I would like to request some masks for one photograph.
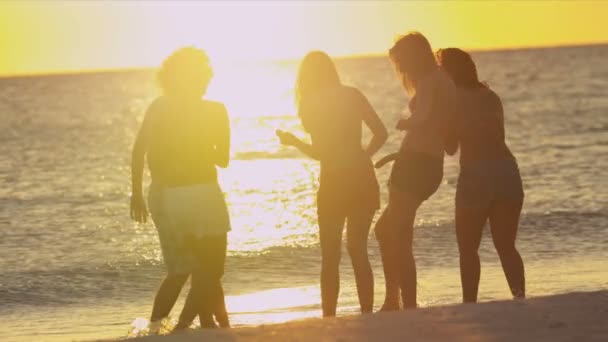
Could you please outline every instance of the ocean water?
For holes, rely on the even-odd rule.
[[[138,317],[148,318],[154,293],[164,273],[158,241],[153,224],[138,225],[130,221],[128,211],[130,184],[130,148],[146,107],[158,93],[152,70],[0,79],[0,341],[58,341],[125,337]],[[480,75],[503,99],[508,142],[521,165],[526,197],[517,244],[525,262],[529,296],[608,288],[608,45],[596,46],[485,52],[474,53]],[[225,102],[231,115],[233,152],[230,168],[220,171],[220,181],[227,196],[233,222],[224,282],[233,325],[265,324],[320,315],[318,280],[320,261],[314,198],[318,165],[293,150],[280,146],[273,133],[278,127],[304,135],[294,111],[292,87],[297,64],[291,62],[230,65],[215,61],[216,75],[208,97]],[[442,188],[418,211],[415,234],[415,250],[419,273],[419,303],[423,306],[457,303],[460,299],[458,256],[453,225],[453,200],[458,169],[457,158],[447,158]],[[390,130],[390,139],[376,158],[396,150],[403,135],[392,128],[407,107],[407,100],[386,57],[341,59],[336,62],[344,82],[361,88]],[[509,291],[487,230],[481,247],[482,269],[480,300],[509,299]],[[342,288],[339,314],[356,314],[358,306],[350,260],[344,251],[341,269]],[[376,280],[376,308],[382,303],[384,283],[377,244],[371,233],[368,246]],[[378,171],[385,206],[389,167]],[[182,301],[172,313],[176,317]]]

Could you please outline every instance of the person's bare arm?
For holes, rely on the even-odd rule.
[[[215,148],[216,155],[215,158],[215,164],[220,167],[225,168],[229,165],[230,151],[230,144],[231,134],[230,129],[229,118],[225,106],[221,105],[221,109],[219,110],[216,131],[218,133]]]
[[[282,131],[277,129],[276,133],[280,140],[281,144],[294,147],[309,157],[316,160],[320,160],[319,154],[316,150],[313,145],[305,142],[296,137],[291,133]]]
[[[145,161],[146,147],[147,143],[145,138],[144,127],[142,126],[139,131],[136,138],[135,142],[133,146],[132,154],[131,171],[131,178],[132,192],[133,194],[142,193],[142,185],[144,165]]]
[[[458,150],[459,144],[459,142],[457,136],[454,132],[450,132],[444,143],[444,149],[445,153],[451,156],[455,155]]]
[[[137,135],[132,151],[131,174],[131,192],[130,215],[133,220],[140,223],[145,223],[147,220],[148,213],[143,194],[143,175],[145,160],[145,156],[147,152],[149,143],[150,117],[151,117],[155,107],[154,103],[149,106]]]
[[[308,157],[316,160],[320,160],[320,155],[313,144],[307,143],[298,138],[291,133],[280,130],[276,130],[276,135],[279,137],[281,144],[288,146],[293,146]],[[305,131],[311,134],[311,130],[316,126],[313,114],[314,110],[308,102],[303,101],[299,103],[298,112],[298,117],[300,117],[302,125]]]
[[[495,138],[499,140],[504,142],[505,138],[504,114],[504,111],[501,99],[498,95],[494,93],[490,101],[491,102],[490,106],[493,110],[492,111],[494,114],[497,121],[497,125],[494,125],[495,129],[493,130]]]
[[[452,96],[451,100],[452,104],[444,108],[447,113],[446,117],[438,123],[440,124],[439,128],[444,138],[444,149],[445,153],[451,156],[455,155],[458,150],[460,141],[461,128],[463,117],[459,103]]]
[[[431,118],[433,107],[433,103],[435,100],[435,88],[433,83],[428,80],[423,85],[416,90],[415,101],[415,106],[410,108],[411,114],[408,118],[402,119],[399,120],[396,126],[397,129],[407,131],[425,125]]]
[[[414,129],[421,126],[423,122],[417,118],[411,116],[407,118],[403,118],[398,121],[395,127],[397,129],[403,131],[408,131]]]
[[[387,155],[374,164],[374,167],[377,168],[377,169],[382,167],[388,163],[392,161],[396,160],[399,154],[400,153],[397,152]]]
[[[383,146],[386,141],[388,137],[388,133],[386,128],[376,112],[371,105],[367,99],[363,94],[360,94],[362,103],[362,118],[364,122],[371,131],[373,135],[372,139],[365,150],[366,154],[371,157]]]

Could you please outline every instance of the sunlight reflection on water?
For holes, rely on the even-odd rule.
[[[148,314],[155,290],[164,274],[156,230],[151,223],[141,225],[131,222],[128,215],[131,146],[146,107],[158,93],[152,71],[129,72],[0,79],[0,127],[4,133],[0,138],[0,269],[4,270],[0,285],[0,316],[11,340],[36,340],[41,330],[62,340],[123,336],[129,321]],[[525,262],[531,296],[606,287],[606,197],[603,173],[606,169],[606,110],[608,101],[601,91],[608,86],[605,60],[608,53],[606,46],[559,49],[510,51],[476,53],[480,74],[503,98],[507,139],[519,161],[527,194],[517,243]],[[304,137],[292,100],[296,64],[218,65],[208,97],[227,103],[233,132],[231,167],[218,173],[233,217],[224,282],[230,311],[235,309],[234,324],[270,323],[298,317],[319,316],[318,278],[320,266],[315,200],[318,164],[279,144],[273,132],[279,127]],[[444,182],[436,194],[421,207],[417,216],[414,244],[419,271],[419,295],[421,306],[459,302],[460,298],[457,245],[453,228],[454,195],[458,171],[457,158],[446,158]],[[395,151],[402,136],[392,128],[408,101],[385,57],[341,60],[336,64],[346,83],[359,87],[380,115],[391,135],[378,156]],[[486,231],[479,251],[483,262],[480,300],[505,299],[509,294],[491,238]],[[357,312],[357,297],[350,261],[344,251],[341,266],[340,314]],[[376,307],[384,297],[382,270],[376,240],[369,238],[370,259],[376,279]],[[382,205],[386,203],[389,166],[377,171],[382,193]],[[541,64],[549,58],[555,62],[548,68]],[[275,302],[281,307],[270,307],[267,301]],[[25,328],[24,321],[37,323]],[[566,87],[562,75],[569,75]],[[80,317],[96,317],[84,322]]]

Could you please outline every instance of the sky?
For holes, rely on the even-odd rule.
[[[386,53],[397,35],[413,30],[424,33],[435,48],[455,46],[467,49],[487,49],[571,45],[608,42],[608,1],[349,1],[321,2],[289,1],[195,2],[129,1],[0,1],[0,75],[6,75],[156,66],[170,53],[181,46],[192,45],[205,48],[213,60],[231,61],[299,58],[312,49],[320,49],[336,56]]]

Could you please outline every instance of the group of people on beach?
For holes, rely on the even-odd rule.
[[[348,253],[351,257],[362,314],[373,312],[374,280],[367,250],[367,241],[375,212],[380,208],[380,193],[375,169],[394,161],[390,176],[388,202],[374,228],[380,249],[385,277],[386,293],[382,311],[416,308],[416,266],[413,251],[413,230],[417,209],[436,192],[442,181],[444,154],[453,155],[460,149],[460,168],[455,201],[455,224],[459,252],[463,302],[476,302],[480,275],[479,247],[484,225],[489,220],[493,240],[513,297],[525,298],[524,266],[515,244],[524,193],[516,160],[505,143],[503,108],[500,98],[485,84],[479,81],[475,65],[469,53],[456,48],[441,49],[435,54],[427,40],[421,33],[411,32],[399,38],[388,53],[397,75],[409,97],[409,117],[398,121],[396,129],[407,132],[398,152],[388,155],[374,164],[371,159],[387,140],[387,129],[361,90],[342,84],[332,59],[325,52],[315,51],[305,56],[299,68],[295,89],[299,118],[312,143],[304,142],[289,132],[277,131],[279,141],[320,162],[320,174],[317,207],[321,257],[321,297],[323,317],[335,316],[339,291],[339,266],[343,231],[346,223]],[[144,162],[147,158],[152,180],[148,200],[151,215],[158,232],[167,273],[156,295],[151,320],[151,331],[158,329],[161,320],[167,317],[187,279],[191,276],[191,288],[175,330],[187,329],[198,314],[202,327],[230,326],[221,281],[223,273],[230,219],[223,194],[218,184],[216,166],[227,167],[229,161],[230,135],[228,115],[223,104],[202,99],[213,74],[206,53],[194,48],[185,48],[177,51],[165,61],[158,75],[163,92],[148,108],[133,149],[131,218],[145,223],[148,212],[142,186]],[[362,125],[371,129],[373,137],[366,145],[362,141]]]

